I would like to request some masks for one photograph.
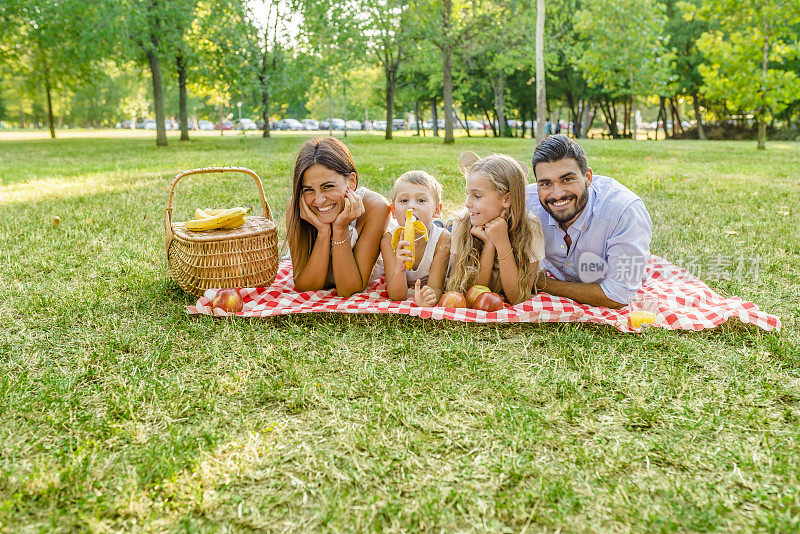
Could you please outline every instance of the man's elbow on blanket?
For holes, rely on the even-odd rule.
[[[634,296],[641,287],[641,283],[637,286],[624,283],[614,279],[607,278],[600,283],[600,288],[612,305],[607,305],[607,307],[617,309],[626,306],[629,298]]]

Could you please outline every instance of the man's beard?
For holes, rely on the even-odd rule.
[[[562,224],[573,220],[584,208],[588,201],[588,187],[586,187],[578,198],[575,194],[566,195],[558,199],[549,199],[544,203],[540,200],[542,206],[558,223]],[[572,209],[564,211],[555,211],[550,208],[548,204],[564,200],[572,200],[577,199]]]

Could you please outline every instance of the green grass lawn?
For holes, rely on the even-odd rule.
[[[617,177],[643,198],[654,221],[653,253],[709,270],[718,258],[761,258],[757,272],[719,272],[703,278],[721,295],[738,295],[783,318],[780,334],[732,324],[704,333],[652,331],[636,336],[589,324],[476,325],[391,316],[315,315],[258,320],[228,320],[186,315],[184,306],[193,302],[169,277],[163,247],[163,222],[168,183],[181,169],[217,165],[245,165],[260,174],[280,229],[299,137],[202,138],[157,149],[150,139],[67,139],[0,143],[0,531],[229,531],[268,530],[497,531],[800,531],[800,244],[798,239],[800,143],[774,143],[757,152],[753,143],[584,141],[594,172]],[[453,148],[436,140],[404,138],[389,142],[355,135],[348,140],[364,185],[388,195],[394,177],[411,168],[427,169],[444,183],[447,210],[459,208],[464,188],[454,162],[461,151],[504,152],[529,162],[532,140],[459,139]],[[255,189],[248,177],[186,178],[176,193],[176,221],[186,218],[197,207],[256,203]]]

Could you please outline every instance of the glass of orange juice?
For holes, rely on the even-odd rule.
[[[628,301],[630,316],[630,326],[633,328],[640,328],[644,325],[648,324],[653,325],[656,321],[657,302],[654,298],[642,297],[630,297]]]

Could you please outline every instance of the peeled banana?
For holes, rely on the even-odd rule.
[[[426,226],[420,221],[414,219],[413,210],[408,209],[406,213],[406,222],[404,227],[397,228],[394,232],[392,238],[392,246],[395,251],[401,239],[410,243],[409,248],[412,256],[411,260],[404,263],[407,270],[413,269],[415,258],[416,247],[415,242],[415,236],[417,232],[422,233],[426,241],[428,240],[428,232]]]
[[[217,229],[229,229],[241,226],[245,223],[245,218],[252,210],[252,208],[235,207],[235,208],[223,210],[211,210],[197,209],[195,213],[195,219],[186,222],[185,225],[188,230],[195,231],[203,231]]]

